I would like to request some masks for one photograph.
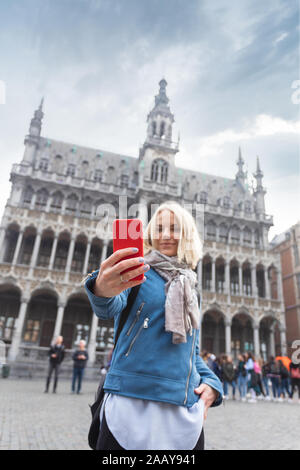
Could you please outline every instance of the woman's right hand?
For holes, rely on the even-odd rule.
[[[133,248],[126,248],[124,249],[120,249],[115,252],[104,261],[101,263],[98,275],[95,282],[93,291],[95,296],[102,297],[113,297],[125,290],[145,282],[146,278],[143,276],[143,280],[135,281],[130,280],[144,273],[150,269],[150,265],[144,265],[123,274],[122,275],[123,282],[121,282],[120,273],[129,268],[145,263],[143,258],[137,257],[120,261],[123,258],[133,254]]]

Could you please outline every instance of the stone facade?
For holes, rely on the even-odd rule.
[[[140,217],[145,225],[151,214],[151,206],[171,199],[190,207],[199,224],[199,230],[204,239],[204,254],[197,268],[199,282],[202,287],[202,349],[208,349],[218,354],[225,351],[236,356],[239,352],[248,350],[260,355],[286,351],[285,323],[279,255],[269,250],[268,233],[273,218],[265,213],[263,175],[258,161],[255,175],[256,187],[250,190],[247,184],[243,158],[239,148],[237,163],[238,170],[234,178],[230,179],[176,167],[175,156],[179,149],[179,142],[173,142],[172,127],[174,120],[166,93],[166,81],[161,79],[154,107],[148,115],[146,139],[137,158],[96,149],[82,147],[41,136],[43,113],[43,100],[31,121],[22,162],[13,165],[10,177],[11,193],[6,205],[0,226],[0,338],[6,343],[10,361],[35,370],[44,362],[51,339],[61,333],[64,337],[70,360],[71,350],[80,338],[87,339],[91,366],[103,362],[108,349],[112,346],[113,323],[101,322],[92,312],[81,281],[85,274],[98,268],[101,261],[112,253],[112,241],[105,236],[114,217],[125,217],[123,202],[130,208],[129,217]],[[280,342],[275,344],[274,330],[279,330]]]

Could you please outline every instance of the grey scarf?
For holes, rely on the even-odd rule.
[[[165,331],[173,333],[172,340],[173,344],[183,343],[187,343],[186,334],[192,335],[192,328],[200,329],[200,310],[198,305],[197,286],[197,277],[195,272],[185,263],[179,263],[177,256],[168,257],[157,250],[153,250],[144,256],[145,262],[149,264],[161,277],[167,281],[165,285],[166,302],[165,303]]]

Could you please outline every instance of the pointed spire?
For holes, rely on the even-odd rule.
[[[41,102],[39,106],[39,111],[42,111],[44,102],[44,97],[42,97]]]
[[[244,159],[243,161],[240,145],[239,147],[238,159],[237,161],[238,171],[236,175],[236,179],[243,183],[245,182],[246,175],[243,169],[244,163]]]
[[[256,191],[262,191],[263,189],[262,178],[263,180],[263,173],[261,170],[260,165],[259,158],[257,155],[257,160],[256,171],[257,172],[252,175],[255,177],[256,181]]]
[[[44,115],[43,111],[44,97],[43,97],[38,108],[34,113],[34,117],[31,120],[29,131],[29,135],[40,135],[41,132],[42,122]]]

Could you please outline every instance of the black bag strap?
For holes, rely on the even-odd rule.
[[[139,285],[132,287],[127,300],[127,305],[123,311],[122,310],[120,321],[118,327],[118,328],[115,339],[114,347],[116,346],[118,339],[123,328],[126,322],[134,302],[136,298],[141,285],[140,283]]]

